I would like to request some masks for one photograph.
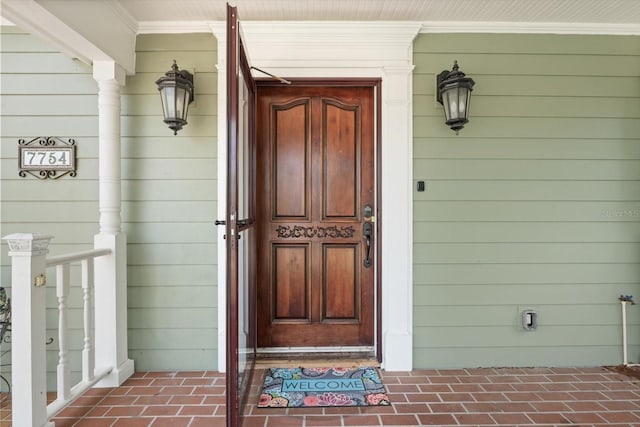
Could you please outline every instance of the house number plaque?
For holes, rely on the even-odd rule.
[[[65,141],[56,137],[38,137],[28,141],[21,139],[18,141],[19,145],[19,176],[25,177],[29,174],[40,179],[57,179],[68,174],[69,176],[76,177],[76,149],[75,140],[71,139]]]

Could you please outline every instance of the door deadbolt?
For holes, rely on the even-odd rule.
[[[373,216],[373,208],[369,205],[365,205],[364,209],[363,210],[363,214],[364,218],[368,220],[369,219]]]

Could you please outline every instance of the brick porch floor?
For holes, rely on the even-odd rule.
[[[258,386],[254,385],[243,427],[378,426],[438,425],[484,426],[559,425],[640,427],[640,380],[608,368],[534,368],[522,369],[416,370],[409,372],[381,373],[392,402],[391,407],[286,409],[262,409],[256,407]],[[117,427],[167,426],[176,427],[225,426],[224,375],[216,372],[138,372],[119,388],[89,390],[54,418],[56,427],[102,426]],[[2,427],[10,427],[10,399],[5,395],[0,397],[1,406],[0,423]],[[256,372],[256,382],[261,382],[264,370]]]

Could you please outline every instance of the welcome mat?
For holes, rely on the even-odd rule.
[[[270,368],[264,381],[263,388],[258,404],[259,408],[278,407],[320,407],[343,406],[376,406],[391,405],[380,377],[374,367],[361,367],[359,368]]]

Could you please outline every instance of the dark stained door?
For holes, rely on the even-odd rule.
[[[374,341],[374,270],[375,220],[374,87],[315,87],[295,84],[291,86],[257,86],[257,168],[258,302],[258,347],[359,346],[372,346]]]

